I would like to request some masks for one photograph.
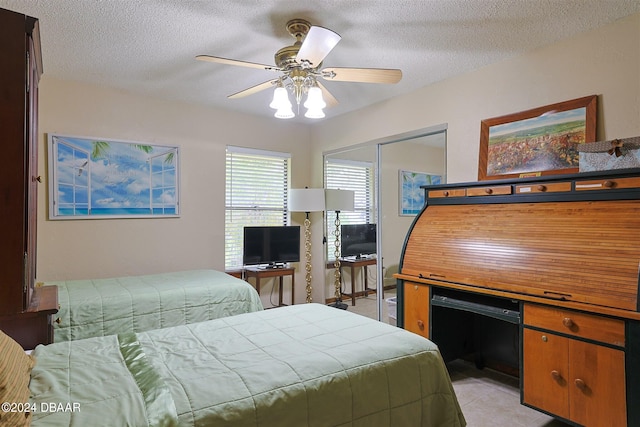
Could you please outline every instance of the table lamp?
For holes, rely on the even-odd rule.
[[[312,300],[311,249],[311,232],[309,214],[310,212],[321,211],[325,211],[325,198],[324,189],[320,188],[306,188],[302,189],[290,189],[288,197],[288,209],[292,212],[305,212],[306,216],[304,223],[305,232],[306,286],[306,302],[311,304]]]
[[[336,301],[329,306],[346,310],[348,306],[342,302],[341,297],[340,246],[340,222],[339,213],[342,211],[354,211],[354,206],[355,192],[351,190],[329,189],[325,189],[325,205],[327,211],[335,211],[336,215],[335,220],[335,248],[334,275],[335,297]]]

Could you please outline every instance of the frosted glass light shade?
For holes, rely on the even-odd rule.
[[[274,115],[276,118],[285,119],[294,118],[295,114],[292,110],[291,106],[284,106],[286,107],[279,108]]]
[[[281,109],[285,107],[291,108],[292,105],[288,97],[287,90],[283,87],[277,87],[274,91],[273,99],[269,106],[274,109]]]
[[[306,113],[305,112],[305,117],[314,119],[326,117],[322,109],[327,106],[322,97],[322,92],[320,88],[316,86],[313,86],[308,89],[307,99],[304,104],[304,107],[308,109]]]
[[[331,211],[354,211],[354,204],[355,192],[351,190],[329,189],[325,189],[325,202],[326,210]]]
[[[325,114],[322,109],[313,109],[309,108],[305,114],[305,117],[315,119],[324,118]]]
[[[322,96],[322,92],[320,88],[316,86],[313,86],[308,89],[307,99],[304,104],[304,107],[310,109],[322,109],[326,107],[326,103],[324,101]]]
[[[306,212],[325,211],[325,196],[323,188],[305,188],[303,189],[290,189],[288,199],[288,210],[294,212]]]

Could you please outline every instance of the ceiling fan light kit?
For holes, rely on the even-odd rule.
[[[278,86],[275,90],[273,99],[269,106],[272,108],[277,110],[274,116],[277,118],[286,119],[291,118],[295,116],[292,109],[292,105],[288,97],[287,91],[283,86]]]
[[[307,112],[305,113],[305,117],[314,119],[326,117],[323,110],[327,105],[324,100],[322,96],[322,90],[317,86],[313,86],[308,88],[308,93],[306,102],[304,103],[304,107],[307,108]]]
[[[228,96],[232,99],[241,98],[275,86],[273,99],[269,106],[276,110],[275,118],[290,118],[295,117],[289,97],[289,91],[293,95],[299,111],[301,100],[306,95],[306,100],[303,105],[307,110],[304,117],[316,119],[325,117],[324,107],[336,105],[337,101],[325,87],[318,82],[319,77],[326,80],[390,84],[399,82],[402,77],[402,70],[394,69],[362,68],[330,68],[320,69],[321,63],[341,39],[340,35],[329,29],[311,25],[308,21],[301,19],[293,19],[288,22],[286,27],[290,35],[296,39],[295,43],[277,51],[274,58],[277,65],[273,66],[200,54],[196,59],[216,63],[254,68],[282,73],[280,77],[259,84]]]

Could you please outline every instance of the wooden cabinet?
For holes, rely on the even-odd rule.
[[[430,338],[429,323],[429,314],[431,294],[430,286],[409,282],[404,282],[404,329],[422,336],[426,338]]]
[[[580,337],[591,340],[600,338],[620,344],[624,343],[624,321],[537,305],[525,304],[524,311],[522,382],[522,397],[524,403],[582,425],[595,426],[627,426],[625,386],[625,355],[624,348],[609,346],[607,342],[582,341]]]
[[[426,205],[415,220],[405,241],[398,273],[398,325],[431,339],[438,345],[445,361],[461,357],[490,362],[497,368],[520,375],[522,399],[524,404],[579,425],[640,427],[640,283],[638,272],[640,261],[640,168],[489,181],[425,186]]]
[[[37,174],[38,162],[37,150],[38,146],[37,121],[38,101],[38,83],[42,70],[38,23],[37,19],[0,8],[0,56],[2,60],[0,67],[0,128],[2,132],[2,153],[3,165],[0,169],[0,194],[3,204],[0,214],[0,228],[2,236],[0,243],[0,257],[3,267],[0,273],[0,327],[25,347],[31,347],[34,342],[33,336],[41,336],[35,330],[50,330],[50,317],[57,309],[57,296],[43,298],[40,292],[35,293],[36,259],[37,190],[40,179]]]

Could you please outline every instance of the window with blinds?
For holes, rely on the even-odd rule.
[[[243,227],[248,226],[279,226],[288,225],[289,219],[287,200],[290,176],[290,154],[237,147],[227,146],[226,155],[225,247],[225,269],[242,268],[243,239]]]
[[[325,188],[332,189],[354,190],[354,211],[344,211],[339,214],[341,224],[361,224],[374,222],[374,199],[373,195],[374,183],[374,168],[372,163],[337,159],[327,159],[325,163]],[[335,260],[335,247],[333,243],[335,239],[335,223],[336,213],[329,211],[327,217],[325,234],[328,238],[327,251],[328,260]]]

